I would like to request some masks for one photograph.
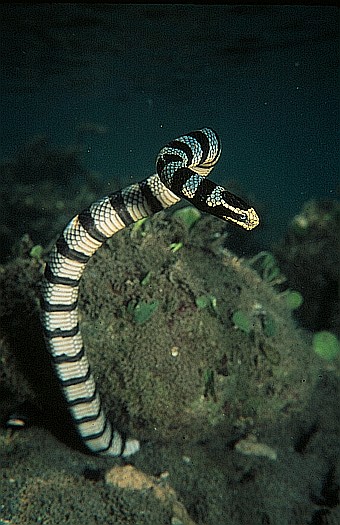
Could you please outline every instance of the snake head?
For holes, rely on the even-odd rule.
[[[223,220],[231,222],[241,227],[246,230],[253,230],[259,223],[259,218],[254,208],[250,207],[247,203],[237,196],[220,186],[215,185],[207,200],[208,209],[205,210]]]
[[[246,210],[235,208],[232,210],[228,210],[227,214],[223,216],[223,220],[230,221],[248,231],[253,229],[259,225],[259,218],[254,208],[249,208]]]

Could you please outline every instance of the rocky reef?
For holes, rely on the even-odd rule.
[[[68,161],[39,142],[33,147],[37,158],[29,151],[22,155],[27,176],[20,191],[19,176],[23,169],[18,159],[7,165],[2,190],[12,217],[1,230],[5,251],[0,271],[0,522],[21,524],[48,523],[58,524],[161,525],[247,525],[250,519],[256,525],[300,525],[304,523],[338,523],[339,515],[339,358],[336,344],[329,354],[322,353],[331,332],[338,335],[337,314],[340,302],[335,290],[339,261],[335,246],[338,241],[339,204],[308,203],[292,223],[284,240],[271,252],[261,252],[245,258],[236,255],[234,237],[222,222],[186,207],[161,213],[117,233],[89,261],[82,280],[79,299],[81,331],[105,409],[113,423],[123,432],[141,439],[142,449],[125,464],[121,459],[104,459],[81,453],[45,348],[39,316],[39,285],[44,268],[49,240],[61,230],[74,211],[94,199],[91,186],[74,201],[49,179],[35,183],[38,194],[22,199],[42,170],[51,168],[51,156],[66,164],[64,183],[76,169],[77,163],[70,153]],[[248,241],[250,233],[236,239],[239,246]],[[41,202],[50,203],[39,219]],[[11,179],[19,192],[10,195]],[[321,335],[312,342],[312,330]],[[9,415],[15,423],[8,429]],[[27,216],[25,224],[18,217]]]
[[[90,261],[82,282],[81,301],[82,332],[103,393],[104,403],[117,423],[126,422],[126,431],[141,438],[159,441],[196,441],[211,439],[215,432],[229,437],[253,427],[259,429],[291,416],[309,397],[315,381],[309,365],[313,357],[308,342],[296,327],[284,294],[277,292],[271,282],[266,282],[244,261],[222,247],[223,241],[220,223],[203,216],[189,231],[181,220],[160,214],[138,226],[116,234]],[[247,330],[235,316],[236,312],[249,322]]]
[[[205,524],[246,523],[251,509],[243,504],[249,497],[249,482],[254,492],[250,499],[256,508],[256,524],[265,518],[271,524],[283,511],[283,501],[262,503],[262,511],[255,503],[257,490],[275,474],[281,487],[293,486],[304,502],[290,502],[284,523],[301,524],[301,516],[314,514],[306,490],[305,478],[299,479],[300,456],[320,441],[321,422],[315,422],[309,407],[320,378],[320,362],[312,350],[310,336],[297,327],[288,294],[275,284],[281,281],[275,273],[258,274],[255,261],[239,258],[227,249],[228,237],[224,225],[209,216],[190,221],[184,208],[173,214],[163,213],[116,234],[89,262],[82,281],[80,303],[82,334],[107,412],[120,429],[142,439],[142,450],[132,461],[137,469],[132,479],[140,479],[140,470],[152,475],[148,482],[151,487],[166,486],[162,489],[128,486],[107,482],[113,461],[86,456],[62,443],[69,424],[53,403],[53,385],[40,359],[45,351],[39,327],[39,282],[44,267],[43,250],[37,252],[27,236],[22,240],[18,257],[2,266],[0,271],[1,307],[1,374],[4,396],[0,414],[3,420],[18,402],[30,400],[42,410],[37,426],[48,426],[58,438],[37,427],[12,435],[10,430],[2,430],[2,461],[8,475],[17,480],[19,497],[14,502],[5,479],[0,482],[5,497],[5,509],[13,508],[18,523],[33,523],[34,515],[55,507],[57,499],[71,513],[70,523],[76,523],[82,511],[89,522],[94,508],[111,523],[176,523]],[[73,499],[82,496],[88,503],[81,512]],[[229,500],[233,485],[240,492],[237,501]],[[326,377],[329,390],[337,389],[331,377]],[[330,472],[321,465],[319,475],[330,476]],[[48,423],[51,418],[59,428],[59,435]],[[202,490],[197,501],[196,483],[201,484]],[[60,469],[56,468],[57,456],[63,458]],[[303,463],[310,479],[311,464]],[[145,504],[147,521],[140,511]]]
[[[301,292],[304,302],[297,312],[297,318],[301,325],[313,331],[318,330],[330,330],[340,337],[340,309],[339,305],[340,277],[340,202],[336,200],[321,201],[311,200],[304,205],[300,213],[293,218],[285,236],[274,248],[274,252],[278,260],[279,265],[288,280],[289,286]]]

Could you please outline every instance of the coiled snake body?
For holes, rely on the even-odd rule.
[[[255,228],[259,222],[256,212],[243,201],[223,188],[205,178],[219,160],[221,149],[217,134],[208,127],[188,134],[167,144],[159,153],[156,165],[157,173],[95,202],[71,220],[54,246],[47,262],[42,287],[42,320],[46,343],[51,359],[75,426],[86,447],[93,453],[114,456],[128,456],[139,450],[139,442],[134,439],[124,440],[118,431],[113,429],[102,409],[100,399],[83,344],[78,318],[78,301],[79,283],[87,262],[103,243],[118,231],[143,218],[151,215],[178,202],[183,197],[199,209],[236,224],[247,230]]]

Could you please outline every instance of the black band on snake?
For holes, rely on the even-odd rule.
[[[205,178],[217,162],[221,152],[219,138],[213,130],[205,128],[190,133],[170,142],[160,152],[157,158],[157,173],[141,181],[109,195],[95,202],[71,220],[54,246],[47,262],[42,287],[42,321],[48,350],[76,429],[87,448],[94,454],[128,457],[139,449],[139,442],[134,439],[124,440],[118,431],[113,429],[102,410],[100,398],[88,361],[79,327],[78,312],[78,296],[80,279],[88,261],[103,243],[118,231],[139,220],[174,204],[184,197],[198,209],[250,230],[259,224],[258,214],[242,200],[226,190]]]

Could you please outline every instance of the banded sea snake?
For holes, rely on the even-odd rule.
[[[260,223],[257,213],[242,200],[206,178],[219,159],[221,151],[220,142],[216,133],[209,127],[188,134],[168,143],[159,153],[156,163],[157,173],[95,202],[70,221],[52,249],[45,269],[42,287],[42,321],[47,348],[76,429],[86,447],[95,454],[126,457],[139,450],[139,442],[134,439],[124,440],[118,431],[113,429],[102,409],[100,398],[89,364],[79,327],[78,314],[78,296],[80,279],[88,261],[103,243],[118,231],[143,218],[151,215],[178,202],[181,198],[185,198],[200,210],[204,211],[249,230],[254,228]]]

